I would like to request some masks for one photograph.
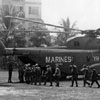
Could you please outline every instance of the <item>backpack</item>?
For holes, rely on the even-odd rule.
[[[55,76],[59,76],[60,77],[61,76],[61,72],[59,68],[56,68],[55,72]]]

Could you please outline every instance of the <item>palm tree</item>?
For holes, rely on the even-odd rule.
[[[15,26],[15,24],[12,20],[11,18],[7,18],[4,16],[10,15],[11,16],[15,16],[16,15],[14,7],[10,5],[11,6],[7,5],[5,6],[3,6],[2,9],[2,16],[1,14],[2,18],[2,22],[4,26],[4,30],[7,30],[7,32],[3,32],[4,35],[2,39],[5,45],[8,46],[9,43],[12,38],[11,39],[12,30]]]
[[[74,33],[72,29],[74,29],[76,25],[76,20],[71,26],[70,22],[70,18],[69,20],[68,16],[66,20],[62,19],[61,23],[64,28],[63,31],[67,33],[65,33],[66,38],[70,38],[69,37],[74,35]]]
[[[25,15],[23,13],[23,9],[20,9],[20,11],[18,13],[16,12],[14,7],[12,6],[8,6],[7,4],[7,6],[3,8],[2,12],[2,16],[3,22],[5,26],[5,29],[9,31],[5,33],[5,37],[3,38],[4,44],[5,42],[6,47],[9,47],[9,44],[12,43],[13,40],[15,42],[11,45],[14,46],[15,43],[18,47],[28,46],[26,47],[31,46],[38,46],[36,47],[43,45],[50,45],[50,38],[49,34],[44,33],[40,32],[33,32],[29,33],[29,37],[27,32],[27,34],[26,36],[25,34],[26,32],[22,33],[22,32],[20,33],[19,31],[16,35],[14,30],[15,28],[15,27],[21,23],[23,22],[21,22],[17,23],[10,18],[6,18],[5,16],[10,15],[10,16],[25,17]],[[30,30],[39,30],[37,29],[42,30],[46,30],[46,27],[42,25],[34,24],[32,22],[31,28],[30,26]],[[20,27],[22,26],[18,27],[17,28],[21,30],[22,28]],[[28,42],[27,40],[28,38]]]
[[[61,25],[65,28],[62,30],[66,33],[59,33],[57,37],[56,44],[61,45],[66,45],[66,40],[70,37],[75,35],[76,33],[72,30],[70,29],[72,29],[76,26],[76,22],[74,22],[71,26],[69,18],[68,19],[68,16],[66,20],[62,19],[61,21]]]
[[[7,32],[3,32],[3,33],[1,31],[1,36],[2,34],[4,35],[2,39],[4,43],[6,46],[7,47],[12,46],[10,45],[14,46],[16,41],[14,40],[16,40],[15,37],[16,39],[15,32],[14,30],[17,29],[15,28],[19,26],[17,25],[21,25],[19,24],[23,22],[18,22],[12,19],[7,17],[7,18],[4,16],[12,16],[16,17],[21,16],[19,17],[24,17],[24,13],[23,15],[22,11],[16,12],[15,7],[11,5],[5,5],[4,7],[3,5],[2,12],[2,16],[1,14],[2,18],[2,22],[4,26],[4,30],[7,30]]]

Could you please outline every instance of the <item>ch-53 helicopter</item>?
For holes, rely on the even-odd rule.
[[[97,64],[95,63],[100,63],[100,39],[95,38],[97,37],[92,37],[88,36],[84,35],[86,36],[77,37],[68,40],[66,45],[68,46],[64,47],[44,47],[46,48],[41,47],[35,48],[37,47],[29,48],[6,48],[2,42],[0,40],[0,55],[17,55],[20,60],[25,63],[29,63],[33,64],[38,63],[41,67],[42,68],[46,68],[44,67],[48,64],[51,65],[52,69],[55,69],[55,64],[59,64],[59,68],[61,69],[62,75],[63,77],[69,75],[70,75],[70,65],[75,64],[79,70],[83,68],[81,67],[85,64],[88,65]],[[32,22],[33,23],[43,24],[45,25],[52,26],[60,28],[64,28],[65,27],[49,24],[38,22],[31,20],[30,20],[23,18],[8,16],[6,16],[6,17],[19,20]],[[77,31],[81,31],[83,33],[89,33],[89,34],[94,32],[94,30],[90,31],[83,31],[79,30]],[[99,31],[100,30],[95,30],[95,33],[98,33]],[[75,30],[77,29],[69,29],[71,30]],[[98,71],[100,74],[100,69]],[[52,32],[51,30],[50,32]]]

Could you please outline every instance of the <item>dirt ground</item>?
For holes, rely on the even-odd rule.
[[[7,83],[8,74],[7,71],[0,71],[0,100],[100,100],[100,88],[97,88],[97,86],[95,83],[92,88],[87,87],[83,87],[83,83],[82,81],[78,81],[79,85],[79,87],[70,87],[71,82],[69,81],[60,82],[60,87],[56,87],[55,84],[56,83],[53,83],[53,87],[50,87],[48,82],[46,86],[41,85],[43,86],[41,86],[37,85],[37,86],[25,84],[26,83],[20,84],[22,83],[18,83],[18,74],[15,70],[15,72],[13,72],[13,79],[12,77],[13,83]],[[99,82],[100,84],[100,81]]]

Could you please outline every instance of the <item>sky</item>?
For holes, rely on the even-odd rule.
[[[41,0],[42,2],[42,18],[46,24],[47,23],[59,25],[61,24],[61,19],[64,18],[62,19],[67,19],[68,16],[72,25],[75,21],[76,23],[76,28],[84,30],[89,29],[96,29],[100,28],[100,0]]]

